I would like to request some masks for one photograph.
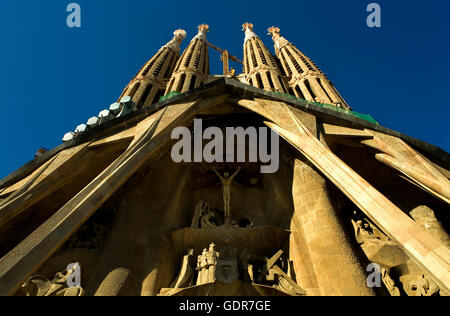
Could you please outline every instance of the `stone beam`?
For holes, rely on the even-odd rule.
[[[4,257],[0,261],[0,296],[13,295],[20,287],[42,264],[46,262],[57,249],[109,198],[144,164],[163,146],[169,142],[172,129],[179,126],[184,126],[192,120],[199,109],[217,105],[225,101],[228,96],[224,95],[200,101],[181,104],[172,105],[152,115],[152,120],[148,121],[147,131],[115,161],[96,178],[34,232]]]
[[[375,158],[382,163],[400,172],[409,179],[416,185],[438,198],[450,204],[450,182],[447,177],[443,174],[401,139],[374,131],[366,130],[367,133],[373,135],[373,139],[362,140],[361,143],[380,152],[375,154]]]
[[[363,130],[353,128],[343,127],[341,126],[328,124],[324,123],[323,125],[324,131],[325,134],[329,136],[346,137],[359,137],[370,138],[373,136]]]
[[[444,291],[450,291],[450,250],[441,242],[432,236],[418,225],[409,217],[336,156],[333,152],[323,145],[298,119],[290,110],[286,104],[278,102],[263,100],[257,100],[259,107],[252,105],[263,116],[273,121],[265,123],[278,133],[308,159],[312,163],[371,219],[377,225],[387,234],[400,245],[405,252],[425,271],[437,282]]]
[[[28,208],[56,191],[64,185],[66,181],[60,176],[65,175],[69,180],[72,173],[77,170],[74,166],[76,166],[78,161],[87,151],[88,143],[62,151],[53,158],[35,171],[22,186],[4,201],[0,206],[0,228],[9,221],[20,214]]]

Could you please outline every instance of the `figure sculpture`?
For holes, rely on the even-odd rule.
[[[197,268],[198,272],[197,285],[200,285],[214,282],[216,279],[215,277],[218,260],[220,254],[215,249],[215,244],[211,243],[208,249],[204,248],[202,255],[198,256]]]
[[[194,255],[194,251],[193,249],[189,249],[188,253],[183,258],[180,273],[172,284],[171,287],[176,289],[181,288],[188,287],[193,285],[194,271],[191,265],[192,259]]]
[[[226,172],[225,172],[223,176],[214,168],[212,169],[215,173],[220,179],[222,183],[223,189],[224,211],[226,224],[230,224],[231,212],[231,207],[230,203],[231,199],[231,187],[233,179],[237,176],[241,169],[240,166],[235,173],[230,177],[230,173]]]
[[[72,270],[67,270],[64,272],[60,272],[56,273],[54,279],[51,281],[46,278],[42,276],[34,276],[29,279],[23,284],[21,288],[21,292],[26,296],[84,296],[85,292],[81,287],[70,287],[67,285],[68,281],[77,267],[76,265]]]
[[[440,290],[440,289],[436,284],[436,283],[426,277],[422,274],[420,274],[417,279],[414,280],[410,282],[410,288],[415,294],[415,296],[435,296],[439,294]]]

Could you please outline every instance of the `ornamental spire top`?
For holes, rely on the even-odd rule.
[[[182,42],[186,37],[187,34],[185,30],[181,29],[178,29],[174,31],[173,35],[174,35],[173,39],[166,44],[161,49],[169,47],[178,52],[180,51],[180,47]]]
[[[289,43],[290,42],[280,35],[280,28],[276,27],[277,26],[273,26],[268,29],[268,35],[272,35],[272,41],[273,39],[276,52],[278,52],[279,49],[285,45]]]
[[[194,40],[198,38],[202,38],[206,40],[207,33],[209,32],[209,25],[205,24],[203,24],[198,26],[198,34],[192,39]]]
[[[248,22],[247,22],[245,23],[244,23],[242,27],[243,27],[243,31],[245,31],[245,37],[244,44],[250,39],[255,37],[259,37],[254,33],[253,28],[253,24]]]

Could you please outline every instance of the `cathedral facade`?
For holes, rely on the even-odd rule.
[[[245,23],[243,61],[207,42],[208,25],[200,25],[197,34],[181,53],[181,44],[188,34],[182,29],[150,59],[130,82],[113,105],[64,136],[63,144],[39,156],[0,182],[0,295],[45,296],[434,296],[450,294],[450,239],[449,234],[450,156],[442,149],[379,125],[371,116],[354,111],[322,70],[275,27],[267,29],[274,43],[274,55],[255,32],[252,23]],[[221,50],[225,74],[210,74],[209,53],[210,48]],[[228,70],[228,58],[243,65],[243,73]],[[265,168],[270,162],[276,169]]]

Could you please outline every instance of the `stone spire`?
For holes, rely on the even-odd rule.
[[[199,87],[204,84],[209,73],[209,62],[208,43],[206,37],[209,30],[209,26],[205,24],[198,26],[198,33],[192,40],[183,53],[176,66],[167,88],[166,94],[176,91],[179,92],[185,92]]]
[[[259,37],[253,32],[253,24],[249,23],[245,23],[242,28],[245,32],[244,51],[244,70],[247,83],[254,86],[268,91],[287,92],[282,76],[281,70],[279,68],[276,59],[263,43]]]
[[[308,101],[318,102],[332,104],[345,109],[350,109],[347,103],[336,89],[333,84],[320,69],[316,66],[314,62],[306,56],[291,43],[280,35],[280,29],[276,27],[272,27],[268,30],[274,42],[276,54],[280,61],[286,76],[290,78],[289,85],[291,94]]]
[[[124,90],[119,100],[125,96],[130,96],[132,101],[136,104],[138,108],[147,107],[159,101],[160,97],[163,96],[169,80],[176,64],[179,58],[180,46],[182,42],[186,37],[186,32],[180,29],[175,31],[173,39],[161,48],[142,68]]]

